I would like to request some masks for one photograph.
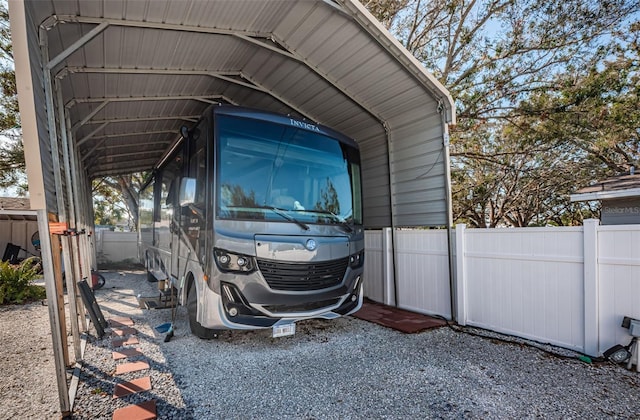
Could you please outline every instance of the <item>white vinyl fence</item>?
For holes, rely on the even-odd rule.
[[[96,231],[96,256],[99,263],[131,262],[135,262],[139,261],[138,254],[137,232],[115,232],[107,230]]]
[[[597,356],[615,344],[626,344],[630,341],[629,331],[620,327],[623,316],[640,317],[640,225],[599,226],[597,220],[587,220],[584,227],[494,229],[467,229],[462,225],[457,226],[454,241],[454,313],[459,324],[475,326],[556,345]],[[396,290],[398,307],[422,313],[451,318],[451,308],[447,234],[446,230],[398,230],[366,231],[365,283],[366,295],[374,301],[393,304]],[[395,248],[395,269],[393,258]]]

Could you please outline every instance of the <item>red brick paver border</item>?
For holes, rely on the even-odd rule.
[[[134,325],[134,321],[131,318],[127,317],[115,317],[109,319],[108,322],[111,327],[115,327],[132,326]]]
[[[141,361],[133,362],[121,364],[116,366],[115,374],[117,375],[127,373],[134,372],[147,369],[150,367],[148,363]]]
[[[137,379],[127,382],[121,383],[116,385],[114,392],[113,398],[120,398],[124,396],[141,392],[147,391],[152,389],[150,377],[145,377]]]
[[[139,344],[139,341],[137,337],[130,337],[128,338],[114,338],[112,341],[112,346],[115,347],[120,347],[126,345],[130,345]]]
[[[136,356],[142,355],[141,349],[137,348],[125,348],[120,350],[112,352],[112,356],[113,360],[118,360]]]
[[[129,327],[126,327],[122,328],[113,328],[112,331],[112,335],[119,336],[133,335],[137,334],[138,331],[134,328]]]
[[[156,409],[156,400],[151,400],[136,405],[132,405],[116,410],[113,414],[112,420],[153,420],[157,418]]]

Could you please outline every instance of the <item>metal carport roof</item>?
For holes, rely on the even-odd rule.
[[[55,163],[51,156],[51,140],[48,133],[57,132],[59,154],[67,141],[79,176],[96,177],[151,169],[179,135],[179,126],[196,120],[208,103],[231,103],[304,117],[341,131],[359,142],[363,159],[365,221],[366,227],[447,225],[447,162],[445,150],[446,124],[454,122],[454,105],[447,91],[355,0],[323,1],[293,0],[249,1],[211,1],[42,0],[11,3],[11,22],[15,40],[16,65],[26,151],[30,152],[39,147],[42,159],[35,163],[43,173],[28,178],[34,208],[46,208],[56,214],[62,202],[56,202]]]
[[[90,181],[92,177],[150,170],[179,138],[179,127],[195,121],[210,103],[230,103],[303,117],[343,132],[359,142],[362,158],[365,227],[451,226],[448,138],[448,124],[455,123],[454,103],[447,90],[378,23],[357,0],[26,0],[9,0],[10,17],[23,136],[26,156],[31,208],[38,211],[39,231],[47,231],[53,218],[89,232],[93,226]],[[64,266],[87,275],[91,243],[84,235],[71,251],[69,241],[62,240]],[[52,325],[58,310],[50,268],[45,273]],[[64,383],[64,365],[56,353],[61,409],[69,408]],[[44,234],[41,238],[45,268],[57,264],[54,250]],[[79,346],[77,319],[71,317],[77,359]],[[54,327],[54,346],[61,346],[60,328]],[[76,314],[75,303],[70,299],[70,311]]]

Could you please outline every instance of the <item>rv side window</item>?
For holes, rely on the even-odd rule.
[[[207,171],[207,155],[208,131],[206,125],[208,120],[203,119],[199,125],[193,130],[192,137],[192,142],[190,148],[188,174],[187,176],[196,180],[196,194],[194,204],[203,210],[206,199]]]
[[[206,217],[208,209],[207,202],[207,149],[209,134],[208,124],[209,120],[204,117],[197,126],[192,130],[189,148],[189,162],[187,170],[187,175],[190,179],[195,180],[195,196],[193,202],[187,206],[182,211],[182,224],[193,249],[194,248],[203,262],[206,258]]]

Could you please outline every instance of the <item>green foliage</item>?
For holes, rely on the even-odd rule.
[[[582,218],[598,216],[598,205],[569,202],[569,195],[579,188],[626,171],[632,166],[640,167],[640,125],[639,74],[640,2],[625,0],[569,0],[558,2],[535,0],[372,0],[363,2],[448,89],[456,101],[458,122],[451,130],[452,191],[454,220],[479,227],[581,224]]]
[[[98,178],[93,180],[92,187],[92,192],[94,207],[94,220],[96,224],[105,225],[115,225],[119,222],[126,221],[130,230],[136,231],[138,223],[138,211],[140,196],[140,191],[148,176],[147,172],[142,173]]]
[[[13,55],[10,32],[8,11],[5,2],[0,2],[0,188],[17,187],[17,193],[21,195],[27,191],[27,185],[25,181],[25,163],[23,146],[21,140],[20,123],[15,75],[13,63]]]
[[[5,141],[0,144],[0,188],[7,188],[11,187],[16,188],[19,195],[23,194],[29,189],[26,183],[25,172],[26,168],[23,145],[19,138],[11,137],[5,134]]]
[[[12,265],[6,261],[0,262],[0,304],[21,304],[28,301],[43,299],[47,296],[45,290],[42,286],[33,285],[32,281],[39,276],[39,260],[35,258],[28,258],[18,265]]]
[[[13,67],[13,56],[9,26],[9,20],[8,11],[4,2],[0,2],[0,7],[0,103],[0,133],[4,134],[8,131],[14,130],[19,127],[19,119],[17,93],[15,78],[15,73]]]

